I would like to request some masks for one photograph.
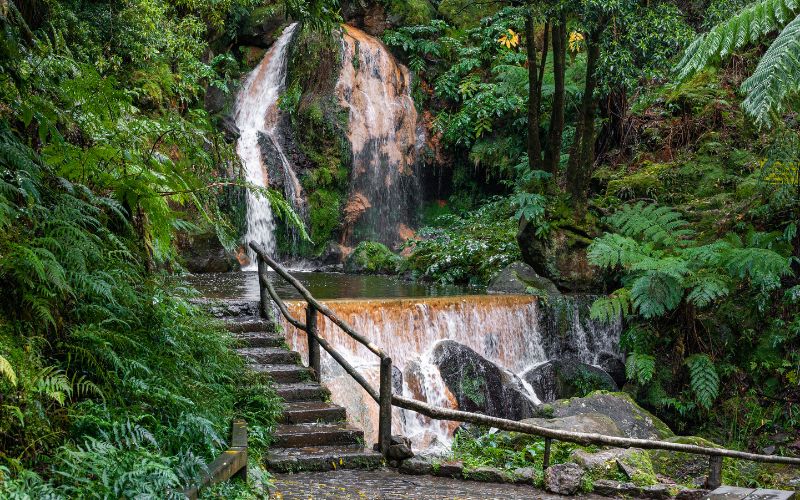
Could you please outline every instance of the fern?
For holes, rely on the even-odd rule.
[[[667,274],[655,272],[649,272],[633,280],[630,288],[630,292],[633,308],[646,319],[660,316],[676,308],[682,300],[684,290],[680,281],[674,277]]]
[[[670,247],[686,244],[686,239],[694,233],[686,227],[687,223],[680,214],[669,207],[653,204],[645,205],[642,201],[634,205],[625,205],[618,211],[607,219],[608,223],[622,235],[643,240],[653,244]]]
[[[701,354],[695,354],[686,359],[686,364],[689,370],[690,380],[690,386],[699,405],[706,409],[709,409],[719,394],[719,377],[712,361],[707,355]]]
[[[10,362],[4,357],[0,354],[0,375],[4,376],[12,386],[16,387],[17,383],[17,376]]]
[[[652,380],[655,370],[655,358],[651,355],[636,353],[630,353],[626,360],[626,375],[629,380],[634,381],[640,385],[645,385]]]
[[[630,293],[627,289],[622,288],[608,296],[599,298],[593,302],[590,311],[590,315],[591,319],[607,323],[611,323],[629,315],[631,311],[631,304]]]

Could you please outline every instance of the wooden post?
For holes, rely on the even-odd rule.
[[[387,458],[388,451],[391,443],[392,397],[392,387],[393,383],[392,376],[392,360],[388,357],[381,358],[380,372],[379,405],[379,448],[382,455]]]
[[[257,258],[258,273],[259,277],[260,298],[259,309],[260,317],[263,319],[274,323],[270,305],[270,298],[267,290],[261,280],[262,275],[266,279],[268,279],[268,267],[265,261],[259,255]]]
[[[722,474],[723,456],[719,455],[711,455],[709,458],[709,474],[706,481],[705,487],[708,489],[713,490],[720,487],[722,483]]]
[[[546,470],[549,466],[550,457],[551,451],[551,444],[552,438],[545,438],[545,446],[543,458],[543,470]]]
[[[320,345],[315,336],[318,331],[317,325],[318,311],[312,304],[307,303],[306,312],[306,323],[308,346],[309,367],[313,370],[316,382],[321,382]]]
[[[231,447],[232,450],[240,451],[244,457],[244,464],[241,469],[232,476],[247,483],[247,479],[248,435],[247,425],[246,421],[240,419],[238,420],[234,420],[232,432]]]

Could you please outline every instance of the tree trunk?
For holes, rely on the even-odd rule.
[[[537,59],[535,42],[534,23],[532,11],[527,14],[525,25],[525,29],[528,69],[529,90],[528,99],[528,111],[527,116],[528,120],[527,141],[528,166],[531,171],[541,169],[541,146],[539,134],[539,119],[540,93],[536,90],[541,88],[538,80]]]
[[[565,71],[567,36],[565,20],[563,16],[552,25],[552,35],[554,78],[554,91],[548,142],[545,153],[544,168],[556,178],[558,173],[565,117]]]
[[[588,182],[594,160],[595,144],[595,129],[594,125],[595,105],[594,91],[597,84],[596,69],[600,54],[600,47],[595,35],[590,33],[586,36],[587,52],[587,63],[584,93],[576,124],[576,134],[567,168],[567,189],[572,198],[572,203],[579,217],[582,217],[586,207]]]

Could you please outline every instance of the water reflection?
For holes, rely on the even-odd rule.
[[[382,298],[427,297],[461,295],[467,293],[478,293],[483,290],[472,288],[424,284],[404,280],[389,276],[357,275],[337,273],[304,272],[291,273],[309,290],[314,297],[321,300],[347,298]],[[185,278],[188,284],[196,288],[203,297],[217,299],[231,299],[258,300],[259,294],[256,272],[243,271],[232,273],[214,273],[190,275]],[[274,285],[279,295],[285,299],[301,298],[294,288],[274,273],[270,273]]]

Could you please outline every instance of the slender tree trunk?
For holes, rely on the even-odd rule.
[[[538,79],[537,58],[535,40],[533,12],[528,12],[525,23],[525,30],[527,54],[529,87],[528,102],[528,111],[527,116],[528,120],[527,141],[528,165],[530,170],[537,170],[541,168],[541,146],[539,134],[539,117],[540,95],[537,91],[540,87],[540,83]]]
[[[553,61],[554,71],[554,90],[548,141],[548,145],[545,152],[544,168],[553,174],[554,179],[557,175],[560,161],[560,156],[565,118],[565,71],[567,36],[565,20],[563,16],[557,21],[552,24],[552,32]]]
[[[596,69],[600,54],[600,47],[595,35],[591,33],[586,36],[587,52],[587,63],[584,93],[576,125],[576,135],[567,168],[567,189],[572,198],[573,205],[580,218],[585,210],[588,184],[594,159],[595,145],[595,132],[594,119],[596,103],[593,94],[597,84]]]

